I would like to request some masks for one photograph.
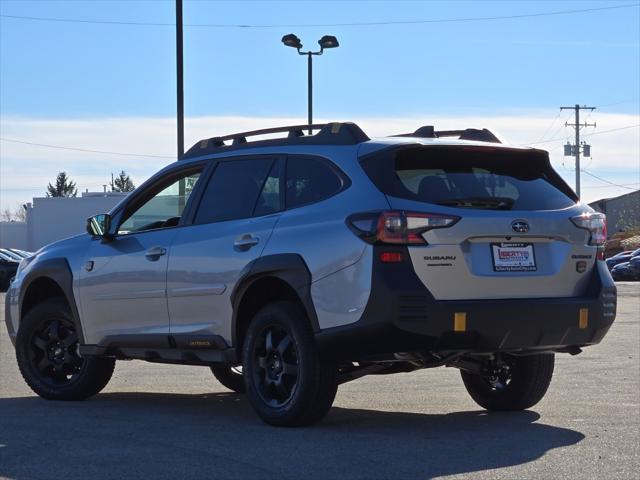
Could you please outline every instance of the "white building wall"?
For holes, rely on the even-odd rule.
[[[85,194],[81,197],[70,198],[60,197],[34,198],[32,207],[27,209],[27,243],[22,249],[34,251],[49,243],[82,233],[86,231],[86,219],[93,215],[110,211],[126,194],[109,193],[107,194]]]
[[[14,222],[0,222],[0,248],[13,248],[27,250],[28,245],[27,226],[27,222]]]

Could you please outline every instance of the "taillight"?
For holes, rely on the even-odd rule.
[[[424,233],[433,229],[450,227],[458,221],[461,217],[446,215],[416,212],[396,211],[384,211],[352,215],[347,220],[348,226],[361,238],[370,243],[378,243],[412,245],[419,244],[423,245],[427,243],[423,237]]]
[[[604,245],[607,237],[606,218],[604,214],[597,212],[586,212],[582,214],[571,218],[572,223],[579,228],[587,230],[590,232],[589,245],[600,246]]]

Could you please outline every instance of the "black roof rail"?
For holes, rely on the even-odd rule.
[[[501,141],[489,130],[485,128],[481,129],[468,128],[463,130],[454,130],[436,131],[433,126],[422,126],[412,133],[394,135],[398,137],[440,138],[441,137],[457,137],[461,140],[469,140],[494,143],[501,143]]]
[[[350,122],[334,122],[321,124],[286,126],[244,132],[201,140],[194,145],[183,155],[182,159],[186,159],[213,153],[238,149],[265,146],[314,145],[355,145],[369,140],[369,138],[359,126]],[[272,134],[276,133],[288,133],[287,137],[267,139],[254,141],[248,141],[248,137]],[[306,134],[310,129],[319,131],[312,135]]]

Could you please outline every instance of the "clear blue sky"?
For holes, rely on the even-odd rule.
[[[590,119],[599,123],[592,138],[594,156],[582,165],[605,181],[583,174],[585,200],[627,193],[640,185],[640,12],[640,0],[576,1],[293,2],[199,2],[185,0],[185,102],[187,146],[198,138],[306,118],[306,60],[279,42],[283,34],[296,33],[307,47],[317,48],[317,40],[324,34],[336,35],[342,45],[314,61],[314,118],[361,121],[367,130],[379,136],[414,129],[418,121],[456,128],[471,126],[497,128],[515,145],[545,139],[540,146],[549,150],[553,164],[573,186],[572,160],[562,157],[562,143],[573,134],[564,124],[571,112],[559,113],[558,106],[578,103],[599,106]],[[0,208],[10,207],[44,194],[44,186],[61,170],[67,170],[80,189],[100,190],[113,173],[125,168],[138,184],[170,160],[175,150],[175,1],[58,1],[0,0],[0,145]],[[10,139],[95,150],[169,155],[161,159],[62,150],[15,143]],[[430,23],[314,27],[309,25],[377,22],[415,22],[423,20]],[[442,20],[512,16],[493,20],[438,22]],[[133,23],[137,25],[56,21],[50,19]],[[546,13],[587,9],[591,11],[552,15]],[[236,28],[232,25],[272,26],[265,28]],[[222,28],[189,25],[228,25]],[[41,17],[48,21],[14,17]]]
[[[471,22],[353,27],[185,28],[186,115],[227,115],[262,116],[305,115],[306,70],[304,59],[280,44],[281,35],[294,31],[306,45],[314,47],[322,34],[336,34],[342,47],[327,53],[315,63],[316,107],[317,116],[373,115],[403,116],[427,112],[470,113],[534,109],[556,109],[560,104],[589,103],[599,105],[626,100],[615,107],[618,112],[637,113],[640,79],[640,7],[635,7],[551,16]],[[3,115],[50,117],[121,116],[167,116],[175,114],[174,28],[167,26],[109,25],[55,22],[1,18],[1,107]],[[515,15],[623,5],[638,5],[638,1],[603,1],[467,2],[185,2],[185,24],[295,24],[393,21]],[[0,1],[2,15],[171,24],[174,20],[174,1]]]

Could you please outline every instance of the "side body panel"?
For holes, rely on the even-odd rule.
[[[154,247],[160,247],[167,252],[180,227],[156,230],[120,236],[109,242],[93,241],[87,253],[85,265],[80,269],[77,283],[85,330],[85,342],[89,344],[98,344],[107,336],[169,333],[169,321],[166,298],[166,285],[167,253],[157,256],[146,256],[147,252]]]
[[[357,321],[362,312],[363,300],[369,297],[371,278],[371,255],[366,253],[369,246],[350,231],[345,222],[346,218],[353,213],[388,208],[388,203],[383,194],[376,189],[359,166],[354,151],[347,157],[343,156],[334,162],[351,179],[351,185],[340,193],[323,201],[284,211],[262,255],[297,254],[303,258],[311,276],[311,293],[320,329]],[[340,308],[336,302],[329,300],[338,290],[352,298]],[[358,263],[358,267],[348,268]]]
[[[311,284],[311,292],[315,307],[316,314],[320,321],[323,329],[349,324],[358,321],[362,315],[369,299],[371,290],[373,258],[373,246],[367,244],[360,259],[355,263]]]
[[[170,320],[170,333],[175,334],[215,334],[221,336],[230,344],[232,335],[231,325],[232,313],[231,295],[244,268],[260,255],[267,243],[280,214],[269,215],[269,216],[190,226],[181,230],[176,237],[171,248],[167,276],[167,297]],[[237,248],[234,243],[249,237],[259,240],[257,244],[248,248]]]

